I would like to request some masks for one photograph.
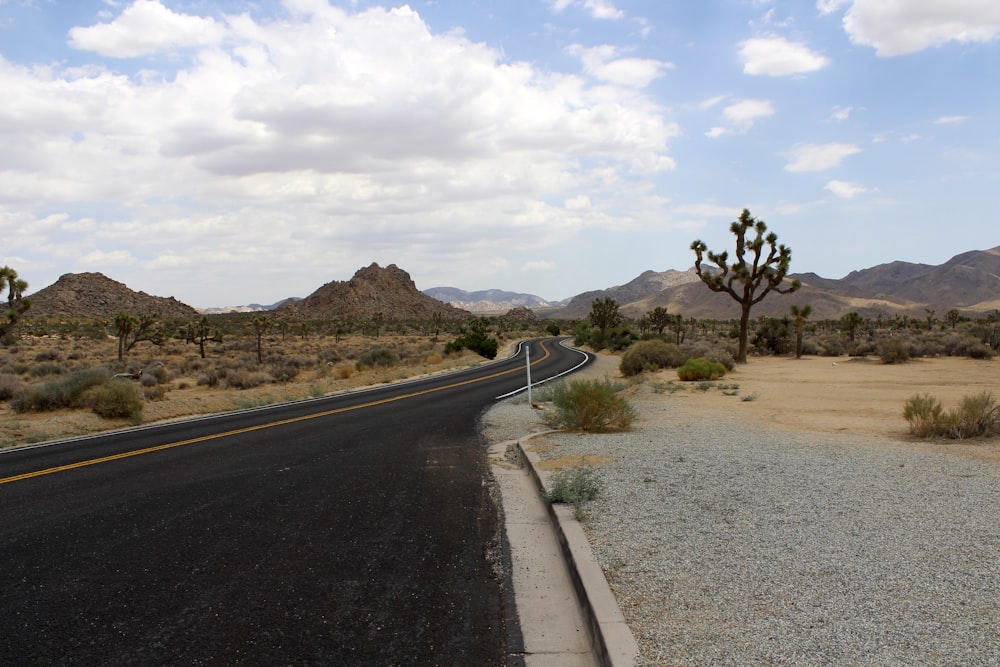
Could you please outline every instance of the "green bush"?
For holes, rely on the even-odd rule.
[[[711,361],[701,358],[694,358],[688,360],[677,369],[679,379],[683,381],[706,380],[715,380],[723,377],[726,373],[726,368],[722,363]]]
[[[1000,434],[1000,407],[996,403],[991,393],[987,391],[976,395],[964,397],[957,408],[945,412],[938,400],[928,394],[911,396],[904,405],[903,415],[910,425],[910,434],[927,438],[936,436],[957,439]]]
[[[668,367],[673,368],[682,365],[686,358],[677,345],[657,339],[651,339],[638,342],[631,346],[624,354],[620,363],[620,370],[624,376],[628,377],[640,374],[645,371],[653,371]]]
[[[490,337],[484,333],[477,331],[471,331],[463,336],[462,336],[447,344],[445,348],[446,353],[451,353],[460,351],[463,349],[468,349],[485,358],[489,359],[493,359],[497,356],[499,348],[499,342],[494,338]]]
[[[99,385],[94,386],[87,390],[81,398],[81,402],[91,408],[95,413],[104,418],[126,418],[138,423],[141,419],[143,405],[141,389],[130,381],[110,380]]]
[[[14,397],[10,405],[15,412],[48,411],[79,406],[82,395],[90,388],[108,381],[110,373],[105,369],[96,368],[78,371],[48,382],[40,386],[28,390]]]
[[[621,393],[623,387],[605,380],[573,380],[567,383],[559,383],[552,388],[552,401],[555,407],[555,414],[551,421],[551,425],[592,432],[611,428],[628,431],[637,416],[635,410]]]
[[[364,353],[359,357],[355,365],[357,370],[362,370],[367,367],[393,367],[399,363],[399,356],[392,350],[385,348],[375,347]]]

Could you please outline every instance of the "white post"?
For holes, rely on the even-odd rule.
[[[530,348],[527,344],[525,347],[526,353],[527,386],[527,391],[529,407],[533,407],[532,396],[531,382],[530,355]]]

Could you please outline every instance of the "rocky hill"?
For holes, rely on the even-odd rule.
[[[772,294],[754,308],[754,315],[781,317],[787,315],[792,304],[812,306],[812,319],[835,319],[853,310],[866,317],[901,315],[925,318],[927,309],[934,310],[939,316],[953,308],[970,315],[988,313],[1000,308],[1000,246],[993,249],[963,253],[938,266],[897,261],[854,272],[841,279],[827,279],[812,273],[792,274],[788,278],[802,281],[802,289],[790,295]],[[615,299],[624,315],[637,318],[658,306],[694,318],[725,319],[739,317],[739,305],[727,295],[712,292],[702,285],[693,269],[684,272],[670,271],[659,274],[647,271],[626,285],[580,294],[550,316],[569,319],[586,318],[593,299],[609,296]],[[669,279],[675,283],[664,288],[658,286],[657,281]]]
[[[453,287],[435,287],[422,291],[426,295],[455,307],[479,314],[497,314],[520,308],[526,308],[535,310],[552,308],[557,305],[549,302],[535,295],[494,289],[469,292]]]
[[[285,304],[275,311],[307,319],[346,318],[370,318],[376,313],[382,313],[386,319],[431,319],[437,312],[447,319],[463,319],[471,317],[470,313],[437,300],[420,292],[407,272],[392,264],[384,268],[373,262],[370,266],[358,270],[349,281],[333,281],[322,286],[301,301]]]
[[[135,315],[157,315],[163,319],[196,317],[199,313],[196,309],[183,303],[172,297],[153,296],[141,291],[137,292],[130,289],[124,284],[111,279],[100,273],[64,274],[53,284],[30,295],[33,306],[27,315],[38,317],[83,317],[110,318],[120,311],[125,311]]]

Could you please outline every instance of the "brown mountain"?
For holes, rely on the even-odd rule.
[[[42,317],[87,317],[106,318],[113,317],[120,310],[135,315],[157,315],[161,318],[190,318],[198,315],[198,311],[172,297],[159,297],[131,290],[124,284],[111,279],[100,273],[64,274],[53,284],[29,296],[33,304],[27,315]]]
[[[953,307],[968,314],[985,313],[1000,308],[1000,246],[989,250],[961,253],[939,267],[898,261],[854,272],[840,280],[824,278],[812,273],[790,275],[789,279],[799,279],[803,286],[799,291],[789,295],[771,294],[755,307],[752,314],[779,317],[788,315],[791,304],[812,306],[812,319],[834,319],[854,310],[863,316],[904,314],[916,317],[926,317],[926,309],[936,310],[938,317]],[[658,290],[649,275],[665,276],[648,271],[626,285],[582,294],[570,300],[566,307],[550,315],[563,318],[586,318],[593,299],[610,296],[618,302],[622,313],[630,317],[639,317],[657,306],[694,318],[725,319],[739,317],[739,305],[727,295],[713,292],[703,285],[692,270],[685,272],[668,272],[679,282]]]
[[[471,314],[425,295],[418,290],[407,272],[392,264],[384,268],[373,262],[370,266],[358,270],[349,281],[333,281],[322,286],[303,300],[281,306],[276,312],[283,312],[307,319],[346,318],[368,318],[379,312],[387,319],[430,319],[436,312],[448,319],[467,319]]]

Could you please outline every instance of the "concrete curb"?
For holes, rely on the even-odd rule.
[[[638,652],[638,646],[632,633],[626,622],[601,568],[596,559],[581,526],[574,516],[572,509],[565,506],[544,502],[554,528],[594,642],[594,653],[602,667],[630,667],[634,665]],[[545,484],[536,467],[541,458],[535,453],[525,449],[524,444],[527,440],[545,433],[536,433],[517,440],[517,449],[540,493],[545,490]]]

